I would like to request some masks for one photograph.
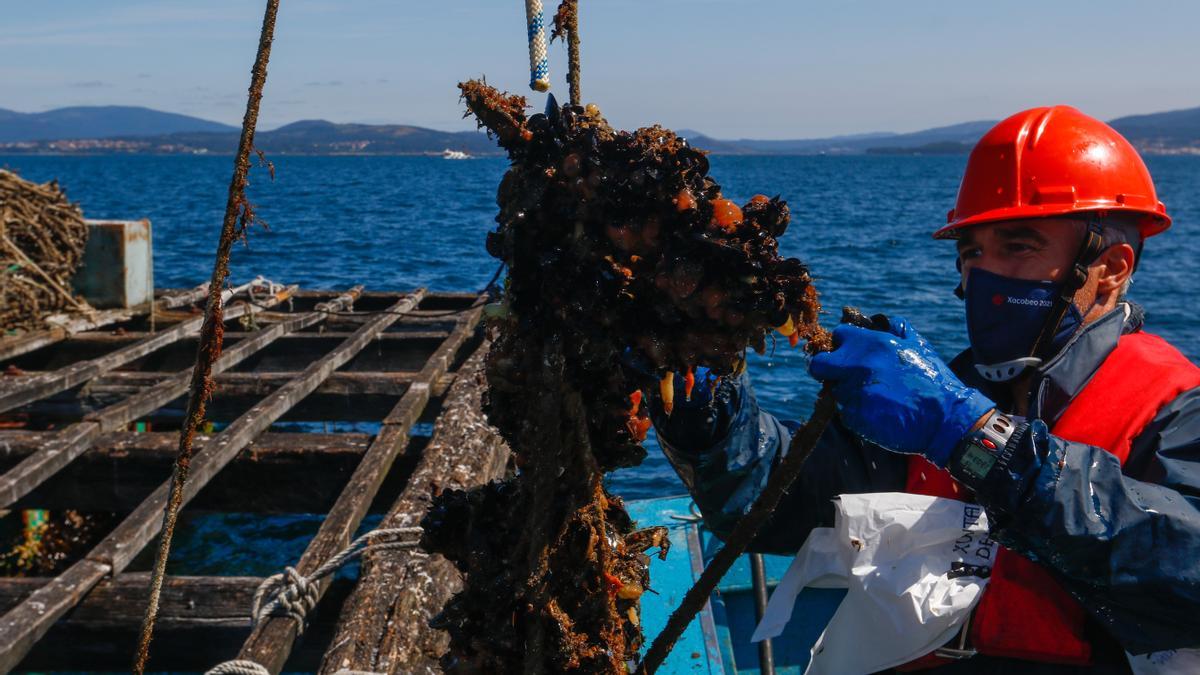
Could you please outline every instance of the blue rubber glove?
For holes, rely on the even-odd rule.
[[[889,319],[890,331],[871,330],[842,324],[833,331],[834,351],[814,355],[810,363],[810,372],[814,378],[833,385],[832,392],[839,405],[843,422],[849,429],[867,440],[893,452],[922,455],[943,469],[956,445],[995,404],[980,392],[963,384],[923,338],[902,319]]]

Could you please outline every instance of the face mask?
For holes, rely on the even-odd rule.
[[[1021,280],[1002,276],[980,269],[971,269],[965,289],[966,314],[968,334],[977,369],[988,380],[1001,382],[1013,379],[1027,368],[1041,365],[1041,359],[1029,355],[1045,323],[1061,285],[1048,281]],[[1058,353],[1082,324],[1082,315],[1072,302],[1063,318],[1050,346],[1050,353]]]

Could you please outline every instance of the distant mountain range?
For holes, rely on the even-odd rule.
[[[21,113],[0,109],[0,153],[127,153],[172,154],[234,153],[240,131],[232,126],[184,115],[137,107],[104,106],[63,108],[41,113]],[[276,154],[326,154],[403,155],[438,154],[447,149],[478,155],[500,155],[497,145],[480,132],[448,132],[407,125],[338,124],[322,120],[304,120],[257,134],[256,145],[266,152]],[[995,121],[981,120],[907,133],[880,132],[813,139],[784,140],[716,139],[694,130],[680,130],[696,146],[718,154],[794,155],[799,154],[964,154]],[[1123,117],[1109,123],[1147,154],[1200,154],[1200,107],[1191,109]]]
[[[238,132],[237,127],[179,114],[158,111],[142,107],[116,106],[64,107],[40,113],[22,113],[0,108],[0,142],[40,141],[64,139],[95,139],[131,135],[164,135],[182,132]]]

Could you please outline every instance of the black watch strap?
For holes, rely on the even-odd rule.
[[[950,469],[952,475],[969,485],[983,479],[995,464],[1017,430],[1024,423],[1024,418],[993,410],[981,427],[965,436],[956,452],[952,453]]]

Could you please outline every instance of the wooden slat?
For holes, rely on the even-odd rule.
[[[449,367],[458,351],[473,333],[480,320],[483,308],[478,305],[463,315],[451,335],[426,363],[408,390],[385,420],[383,428],[374,441],[296,566],[301,574],[310,574],[326,560],[348,544],[406,440],[412,425],[418,418],[429,400],[431,386]],[[280,672],[290,653],[297,633],[297,622],[287,617],[269,617],[257,625],[240,652],[239,658],[258,662],[274,673]],[[317,582],[318,597],[327,589],[331,578],[327,577]]]
[[[92,345],[121,347],[158,334],[145,331],[132,331],[117,335],[107,332],[92,332],[77,334],[71,338],[71,342]],[[411,331],[389,332],[380,335],[377,339],[382,342],[424,340],[442,340],[449,336],[449,330],[412,330]],[[324,330],[319,332],[303,333],[295,333],[287,336],[284,341],[327,340],[344,339],[350,336],[353,331],[345,330]],[[226,330],[224,336],[227,341],[255,336],[259,331],[240,331]],[[269,316],[281,322],[298,315],[294,313],[275,312]],[[26,371],[26,376],[31,377],[42,375],[44,371]],[[265,313],[258,315],[264,322],[268,317]]]
[[[354,433],[288,433],[264,432],[218,473],[190,505],[193,510],[257,513],[324,513],[332,506],[371,443],[374,434]],[[115,432],[101,435],[88,449],[55,476],[11,506],[15,509],[27,508],[129,513],[170,474],[178,445],[178,432]],[[12,461],[32,454],[44,446],[38,443],[48,432],[0,432],[0,450]],[[402,490],[407,471],[392,471],[372,508],[380,512]],[[424,443],[423,437],[409,443],[414,449]]]
[[[318,388],[317,393],[348,395],[373,394],[398,396],[403,394],[407,387],[418,375],[418,371],[358,372],[340,371],[335,373]],[[298,372],[284,371],[280,372],[227,372],[215,377],[216,391],[221,397],[242,396],[263,396],[297,376]],[[160,372],[122,372],[110,374],[93,381],[89,386],[89,396],[126,395],[160,383],[174,375]]]
[[[359,329],[354,336],[311,365],[295,380],[277,390],[209,441],[202,444],[192,459],[188,481],[182,495],[184,506],[207,484],[218,471],[292,406],[313,391],[321,381],[365,347],[373,338],[419,302],[425,291],[421,289],[393,306]],[[139,552],[158,534],[170,488],[169,480],[161,485],[82,560],[68,569],[65,575],[82,566],[99,565],[114,573],[121,573]],[[63,591],[35,603],[23,602],[0,618],[0,673],[13,668],[35,642],[99,580],[87,578],[72,588],[73,597],[63,598]],[[52,612],[43,607],[54,607]]]
[[[107,310],[81,316],[48,329],[29,332],[21,335],[0,337],[0,362],[28,353],[40,348],[66,339],[76,333],[96,329],[129,319],[133,314],[128,310]]]
[[[117,430],[185,393],[190,383],[191,370],[183,370],[167,379],[124,400],[85,416],[80,422],[65,427],[43,451],[30,456],[0,477],[0,508],[6,507],[30,492],[73,460],[102,432]],[[240,342],[222,354],[213,367],[213,373],[223,372],[290,331],[301,329],[321,321],[327,315],[322,312],[314,312],[294,317],[288,321],[272,326],[254,337]],[[340,298],[337,307],[348,306],[355,299],[355,290]]]
[[[254,592],[263,579],[256,577],[213,577],[167,576],[164,580],[158,622],[163,628],[192,625],[210,625],[249,626],[251,604]],[[148,595],[150,574],[146,572],[122,574],[99,582],[64,620],[62,624],[85,626],[89,628],[136,627],[142,620]],[[5,611],[18,605],[36,591],[52,583],[54,578],[0,578],[0,611]]]
[[[31,594],[3,615],[0,620],[0,672],[6,673],[14,669],[23,657],[58,618],[77,605],[90,590],[111,572],[111,566],[89,560],[82,560],[73,565],[57,577]]]
[[[201,672],[236,655],[237,648],[250,629],[251,598],[262,579],[257,577],[167,576],[164,582],[149,669],[156,672]],[[127,672],[148,597],[149,573],[126,573],[101,581],[85,598],[47,633],[19,666],[22,671]],[[348,579],[338,579],[312,617],[308,633],[316,644],[325,644],[341,606],[353,583]],[[51,580],[46,578],[0,578],[0,612],[8,609]],[[298,651],[287,665],[290,672],[315,672],[320,663],[321,651],[307,647]]]
[[[194,288],[183,291],[165,294],[156,300],[154,305],[156,310],[160,310],[173,309],[202,301],[207,297],[209,285],[208,281]]]
[[[73,387],[101,374],[114,370],[184,337],[198,332],[204,320],[204,316],[198,316],[98,358],[78,362],[39,377],[9,379],[0,386],[0,413]],[[259,306],[241,302],[225,310],[225,320],[235,319],[246,314],[260,311]],[[285,300],[297,289],[293,288],[276,293],[265,305],[274,306]]]
[[[269,432],[260,435],[238,458],[250,462],[271,461],[271,457],[279,455],[336,454],[349,453],[359,458],[369,446],[372,434],[355,432],[337,433]],[[80,457],[78,461],[123,463],[127,466],[149,463],[172,462],[177,451],[179,433],[175,431],[134,432],[130,431],[109,431],[101,434]],[[54,439],[56,431],[0,430],[0,460],[15,461],[35,453]],[[211,435],[199,434],[197,438],[206,439]]]
[[[446,649],[446,633],[429,629],[427,622],[461,586],[461,575],[452,563],[441,556],[418,556],[402,549],[368,553],[364,558],[356,587],[344,605],[334,638],[324,658],[321,673],[334,673],[343,669],[372,672],[407,673],[438,671],[437,657]],[[503,476],[509,452],[498,431],[489,426],[482,410],[484,359],[487,349],[486,342],[463,364],[448,394],[429,443],[425,448],[414,471],[379,527],[388,528],[418,526],[438,490],[467,489]]]

